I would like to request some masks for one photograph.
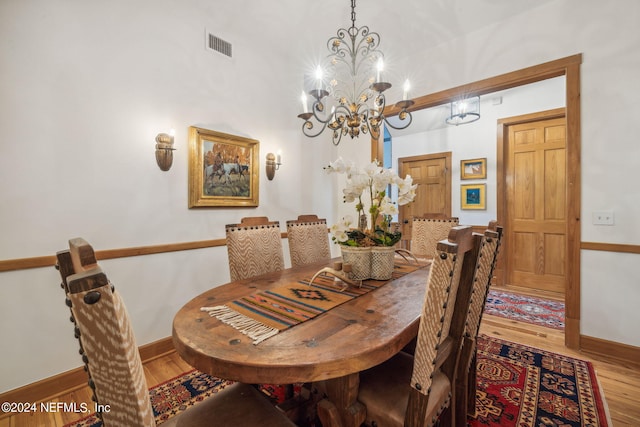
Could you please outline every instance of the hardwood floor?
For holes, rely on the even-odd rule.
[[[566,349],[564,345],[564,335],[562,331],[546,328],[486,315],[483,319],[480,332],[489,335],[581,359],[591,361],[595,368],[607,402],[613,426],[640,426],[640,369],[636,366],[623,366],[617,361],[600,356],[595,356]],[[37,412],[33,413],[0,417],[0,427],[52,426],[61,427],[65,424],[81,418],[83,414],[68,412],[53,412],[47,413]],[[192,368],[173,351],[144,364],[148,386],[153,386],[173,378]],[[74,390],[69,390],[46,401],[53,402],[71,403],[73,402],[91,404],[91,393],[89,387],[82,387]],[[532,292],[522,288],[508,287],[499,289],[551,299],[559,299],[557,295],[549,292]]]

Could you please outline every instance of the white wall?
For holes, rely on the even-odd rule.
[[[272,55],[281,54],[259,42],[262,13],[252,18],[234,4],[199,0],[180,2],[170,0],[97,2],[33,0],[0,2],[0,237],[1,260],[52,255],[66,246],[69,238],[83,236],[98,250],[224,238],[224,224],[237,222],[244,216],[265,215],[284,223],[300,214],[313,213],[330,218],[332,210],[331,185],[321,170],[332,158],[323,141],[304,138],[300,132],[297,97],[300,89],[291,86],[291,81],[301,81],[301,70]],[[58,274],[52,267],[0,273],[0,328],[3,344],[0,367],[0,393],[81,365]],[[139,345],[170,336],[172,317],[185,302],[207,289],[230,280],[225,247],[103,261],[102,265],[127,302]],[[187,209],[188,129],[191,124],[260,140],[260,204],[259,208]],[[174,167],[162,173],[155,163],[155,135],[176,128]],[[205,28],[233,44],[233,60],[205,50]],[[272,181],[266,180],[263,163],[266,153],[282,149],[284,163]]]

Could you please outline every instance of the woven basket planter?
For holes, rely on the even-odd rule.
[[[351,264],[351,270],[350,275],[352,279],[359,280],[368,280],[371,276],[371,247],[362,247],[342,246],[340,247],[344,264]]]
[[[392,274],[394,269],[395,247],[391,246],[376,246],[371,248],[371,278],[375,280],[388,280],[392,278]]]

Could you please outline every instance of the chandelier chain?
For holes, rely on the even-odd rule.
[[[351,0],[351,14],[352,28],[356,28],[355,24],[356,18],[355,8],[356,6],[356,0]]]

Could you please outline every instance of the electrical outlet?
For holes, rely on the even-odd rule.
[[[594,211],[592,214],[592,223],[595,225],[614,225],[614,215],[613,211]]]

